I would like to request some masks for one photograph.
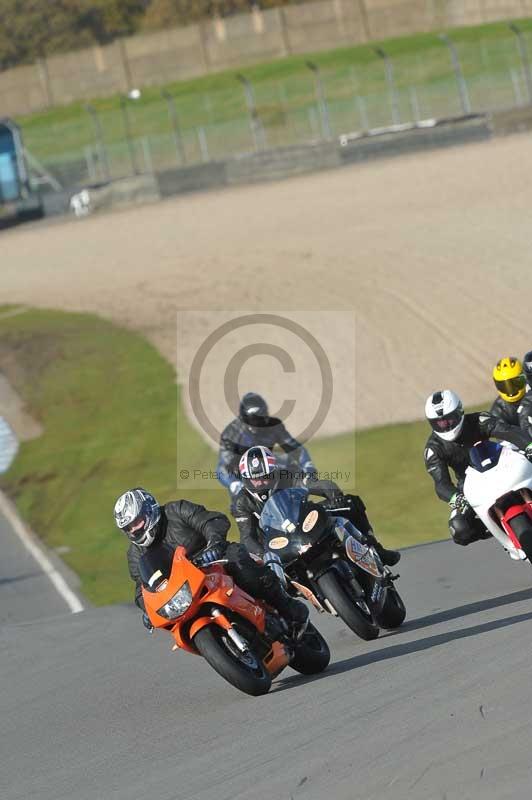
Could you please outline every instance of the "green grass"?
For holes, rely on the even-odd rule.
[[[387,124],[390,120],[389,98],[382,61],[367,44],[327,52],[296,56],[247,67],[244,72],[254,86],[259,115],[271,146],[319,136],[314,81],[305,64],[309,57],[320,66],[332,124],[336,134],[356,129],[363,123],[357,97],[362,97],[371,126]],[[200,160],[196,128],[205,128],[211,157],[249,149],[252,145],[244,94],[236,78],[236,69],[169,84],[164,88],[175,97],[187,160]],[[413,119],[412,90],[416,92],[422,116],[440,116],[459,112],[458,94],[448,50],[435,34],[420,34],[381,42],[393,60],[402,121]],[[525,85],[515,37],[503,22],[451,31],[470,90],[473,107],[508,105],[516,101],[514,84],[517,80],[524,97]],[[84,148],[95,145],[92,124],[82,102],[19,119],[28,149],[44,162],[58,165],[77,156],[82,161]],[[175,163],[176,156],[166,101],[161,98],[161,87],[146,87],[139,101],[128,103],[135,138],[149,140],[156,167]],[[127,167],[123,122],[118,96],[92,101],[100,116],[112,168],[119,171]],[[532,33],[532,20],[524,20],[520,23],[527,36]],[[143,157],[140,142],[137,157]]]
[[[44,435],[23,445],[13,466],[0,482],[33,528],[50,548],[69,548],[63,558],[80,575],[82,592],[96,605],[130,600],[133,595],[125,559],[127,543],[114,527],[111,513],[116,496],[128,487],[142,484],[164,502],[182,496],[228,512],[226,493],[214,482],[203,482],[189,490],[176,492],[176,429],[179,433],[179,464],[205,470],[214,469],[216,456],[184,418],[172,368],[143,338],[91,315],[32,310],[0,320],[0,365],[4,353],[16,354],[17,370],[12,382],[28,404],[29,411],[43,424]],[[434,495],[431,481],[424,471],[422,452],[428,429],[424,423],[389,426],[312,442],[310,449],[321,472],[339,470],[345,475],[338,483],[363,497],[376,530],[386,544],[403,546],[446,537],[447,508]]]

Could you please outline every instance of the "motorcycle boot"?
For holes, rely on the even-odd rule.
[[[285,590],[279,581],[275,579],[272,573],[273,580],[263,583],[263,599],[280,613],[279,614],[287,621],[291,629],[291,633],[296,639],[300,639],[305,631],[309,621],[309,611],[306,605],[302,602],[291,597]]]
[[[376,538],[373,533],[367,533],[366,538],[367,542],[375,549],[383,564],[390,567],[396,565],[399,561],[401,557],[401,553],[399,551],[386,549]]]

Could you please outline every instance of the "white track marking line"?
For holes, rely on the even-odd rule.
[[[28,532],[25,526],[1,491],[0,493],[0,509],[25,547],[34,558],[62,597],[65,601],[72,613],[78,613],[84,610],[84,606],[76,595],[70,588],[64,578],[53,565],[48,557]]]

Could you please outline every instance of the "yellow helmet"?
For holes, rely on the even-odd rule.
[[[515,403],[521,400],[525,394],[526,390],[526,381],[521,362],[516,358],[512,356],[500,359],[495,366],[492,374],[495,385],[500,396],[505,401],[511,403]]]

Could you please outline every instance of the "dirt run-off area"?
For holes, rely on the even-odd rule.
[[[469,403],[492,397],[491,368],[501,354],[521,355],[532,346],[532,332],[523,301],[531,284],[532,244],[532,136],[524,135],[396,158],[272,183],[180,197],[153,205],[90,218],[24,226],[0,234],[1,270],[0,302],[96,312],[144,333],[184,375],[201,340],[222,318],[212,311],[338,312],[326,314],[303,314],[298,317],[321,340],[336,375],[333,407],[321,430],[321,434],[422,417],[425,395],[438,388],[452,387]],[[269,355],[251,359],[242,372],[240,386],[262,389],[277,407],[294,377]],[[235,347],[235,333],[217,354],[212,372],[203,376],[207,412],[229,416],[219,381]],[[312,405],[314,376],[299,384],[303,404],[295,407],[292,427],[296,430],[308,404]],[[241,329],[241,345],[256,342],[249,330]],[[281,333],[278,345],[291,352],[289,334]],[[177,311],[199,312],[181,317],[176,324]],[[348,377],[343,387],[339,378],[344,368]],[[355,387],[352,383],[352,359],[355,363]]]

